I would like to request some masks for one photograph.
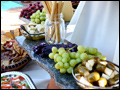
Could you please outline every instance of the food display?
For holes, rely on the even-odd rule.
[[[20,17],[24,17],[25,18],[30,19],[30,16],[38,10],[40,10],[42,13],[43,6],[39,1],[33,4],[31,2],[28,7],[22,9],[20,13]]]
[[[16,72],[12,71],[14,72],[10,72],[2,73],[1,76],[1,89],[36,89],[36,88],[29,77],[26,75],[20,72]]]
[[[44,32],[45,30],[44,29],[45,27],[44,27],[44,24],[36,24],[36,23],[31,22],[27,26],[25,26],[26,31],[23,30],[22,28],[21,31],[23,35],[28,39],[30,39],[30,40],[38,40],[44,38],[45,37]],[[28,31],[26,32],[26,31]],[[27,32],[29,32],[27,33]],[[29,34],[28,34],[29,33]]]
[[[86,59],[85,63],[84,61],[83,61],[75,66],[73,70],[73,75],[75,79],[79,82],[81,82],[81,83],[89,86],[104,87],[110,87],[114,85],[116,85],[118,88],[119,78],[119,71],[117,70],[118,68],[118,66],[116,67],[117,66],[112,63],[108,61],[101,60],[97,57],[94,57],[90,59]]]
[[[17,36],[22,34],[18,34],[21,32],[16,32],[20,30],[19,29],[15,29],[17,30],[14,30],[14,36],[12,33],[8,32],[3,35],[1,35],[1,72],[9,71],[14,70],[20,69],[18,68],[21,67],[24,65],[30,60],[28,55],[27,52],[20,48],[16,40],[15,39],[16,35]]]
[[[72,73],[72,70],[74,66],[78,63],[83,61],[85,65],[90,70],[92,70],[92,67],[90,67],[90,64],[86,62],[86,59],[90,59],[94,57],[95,56],[97,56],[94,54],[98,53],[98,52],[97,48],[92,48],[94,47],[88,48],[89,47],[84,48],[82,45],[75,45],[70,48],[69,47],[65,48],[64,47],[58,48],[54,46],[53,46],[51,50],[53,51],[49,54],[49,58],[52,59],[54,59],[55,64],[56,62],[55,67],[56,69],[60,70],[61,73],[67,73],[65,72],[70,73]],[[74,49],[72,48],[76,48],[76,51],[71,52],[70,50]],[[105,60],[107,59],[105,58],[99,58]],[[83,74],[87,74],[86,73],[88,74],[89,73],[87,72]],[[82,69],[87,69],[83,67]],[[100,53],[99,51],[100,55],[103,55]],[[61,71],[64,70],[64,72]],[[67,69],[66,67],[67,64]],[[98,55],[99,57],[99,54]]]
[[[63,71],[67,71],[68,68],[68,73],[72,73],[72,70],[74,66],[78,63],[83,61],[87,66],[90,64],[86,63],[86,59],[90,59],[94,57],[94,56],[98,56],[100,59],[105,60],[106,60],[106,57],[101,54],[98,50],[97,48],[89,47],[83,47],[82,45],[70,44],[54,44],[48,45],[45,43],[40,43],[40,44],[35,46],[33,49],[33,50],[35,54],[39,54],[41,58],[42,57],[49,57],[50,59],[54,59],[55,64],[56,62],[55,67],[57,69],[61,69],[61,73],[66,73],[66,72],[62,72],[63,68],[65,70]],[[59,64],[61,65],[59,68]],[[88,68],[91,69],[91,68],[92,67]],[[105,62],[100,62],[103,63]]]

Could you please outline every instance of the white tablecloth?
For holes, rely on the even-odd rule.
[[[32,61],[30,61],[25,67],[20,70],[22,72],[30,76],[37,88],[38,89],[46,89],[48,84],[49,83],[51,78],[49,73],[39,66],[39,65]]]

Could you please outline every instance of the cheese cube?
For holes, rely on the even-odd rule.
[[[109,76],[103,73],[102,72],[102,76],[100,76],[104,78],[108,80],[111,78]]]
[[[110,76],[110,78],[113,78],[115,76],[114,71]]]
[[[87,85],[92,85],[87,81],[88,80],[83,77],[83,76],[80,78],[80,82]]]
[[[111,69],[106,67],[104,71],[104,73],[108,75],[109,76],[113,73],[113,69],[112,71]]]
[[[114,76],[115,75],[119,74],[118,71],[115,70],[114,72]]]
[[[88,63],[92,66],[94,66],[95,62],[95,60],[93,59],[89,60],[88,59]]]
[[[86,63],[86,68],[91,71],[92,71],[92,67],[87,61]]]

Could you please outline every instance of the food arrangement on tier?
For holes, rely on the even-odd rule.
[[[56,64],[55,63],[55,67],[58,71],[59,69],[61,73],[66,73],[66,72],[71,74],[72,72],[73,67],[80,62],[84,61],[86,59],[90,59],[94,57],[94,56],[98,56],[100,59],[105,60],[106,60],[106,57],[99,52],[97,48],[89,47],[83,47],[82,45],[70,44],[59,44],[53,45],[55,44],[51,45],[46,45],[46,43],[40,43],[40,44],[34,47],[33,50],[35,54],[39,54],[39,56],[44,57],[49,57],[50,59],[54,59],[53,60]]]
[[[31,3],[30,2],[29,6],[21,10],[20,15],[20,17],[24,17],[25,18],[30,19],[30,16],[38,10],[42,11],[43,7],[44,6],[39,4],[41,3],[39,1],[33,4]]]
[[[16,42],[15,37],[20,36],[21,36],[20,30],[18,27],[15,31],[14,29],[14,34],[13,34],[9,32],[7,32],[3,35],[1,35],[1,72],[4,72],[13,70],[17,70],[21,68],[26,64],[28,63],[30,59],[26,51],[20,48],[20,45],[19,47],[17,40]]]
[[[45,9],[43,5],[40,1],[36,1],[38,2],[32,4],[31,2],[29,5],[30,6],[26,6],[28,7],[22,9],[20,13],[20,17],[19,15],[20,18],[25,18],[26,20],[24,21],[28,22],[26,21],[28,20],[35,23],[40,24],[44,24],[46,19],[46,13]],[[72,17],[75,10],[73,7],[75,5],[76,6],[79,2],[78,0],[77,2],[75,1],[76,2],[72,1],[74,2],[68,1],[63,1],[65,2],[62,10],[63,15],[63,19],[66,21],[70,21]]]
[[[30,89],[27,82],[25,80],[22,76],[11,77],[3,76],[5,77],[1,77],[1,89]]]
[[[11,72],[6,72],[1,74],[1,89],[36,89],[36,87],[35,87],[33,82],[32,81],[27,75],[20,72],[13,71]]]
[[[50,5],[50,1],[43,1],[41,2],[43,3],[39,2],[32,4],[30,3],[28,7],[24,8],[21,12],[19,17],[22,18],[29,19],[30,22],[25,26],[21,25],[19,29],[14,30],[14,33],[8,33],[8,32],[3,35],[1,35],[1,72],[5,72],[9,71],[18,70],[28,63],[31,59],[26,51],[20,48],[15,38],[22,35],[28,40],[32,44],[38,41],[44,40],[45,41],[46,39],[46,42],[39,43],[38,46],[36,43],[32,49],[34,55],[33,56],[35,59],[38,58],[37,64],[41,59],[45,58],[54,63],[54,64],[51,68],[56,70],[53,70],[54,73],[57,72],[56,76],[59,73],[60,76],[64,75],[73,76],[73,77],[78,85],[79,86],[84,89],[89,88],[99,89],[104,88],[110,88],[119,87],[119,66],[113,63],[108,61],[106,56],[101,53],[97,48],[98,47],[85,47],[82,45],[78,45],[74,43],[67,43],[63,42],[63,44],[59,43],[62,38],[64,37],[60,31],[61,27],[59,22],[61,22],[62,21],[56,19],[60,13],[62,13],[65,21],[70,21],[74,11],[70,10],[72,12],[68,14],[67,11],[66,6],[63,5],[67,5],[71,8],[73,7],[75,10],[80,2],[81,1],[70,1],[70,3],[64,4],[66,3],[61,1],[57,2],[57,1]],[[1,89],[6,89],[4,88],[11,89],[30,89],[30,87],[26,81],[25,82],[25,78],[19,75],[15,75],[14,77],[8,76],[1,76]],[[46,33],[47,28],[45,22],[48,14],[52,19],[51,20],[51,21],[47,20],[52,23],[49,29],[47,30],[51,30]],[[46,37],[48,39],[53,40],[53,42],[51,43],[47,43]],[[34,56],[39,54],[39,57]],[[27,40],[26,39],[25,44],[26,44]],[[58,43],[55,43],[55,39],[56,41]],[[45,63],[41,66],[43,67]],[[30,45],[26,46],[28,45],[24,46],[27,47]],[[56,9],[57,7],[57,11],[55,11]],[[64,9],[63,11],[61,10]],[[49,35],[51,34],[52,36]],[[35,40],[37,41],[32,41]],[[49,63],[51,62],[46,62]]]
[[[21,25],[21,30],[20,30],[23,36],[24,35],[27,39],[32,40],[36,40],[43,39],[45,36],[45,29],[44,24],[38,24],[31,22],[29,24],[25,26]]]
[[[90,89],[91,88],[101,88],[99,87],[104,88],[117,87],[119,84],[119,71],[117,69],[120,67],[116,65],[111,62],[103,60],[101,60],[97,57],[93,57],[92,59],[86,59],[80,63],[75,66],[73,70],[73,73],[72,73],[75,79],[78,83],[81,83],[89,86]],[[81,86],[83,85],[79,84],[77,84]],[[94,87],[90,87],[91,86],[96,86]]]

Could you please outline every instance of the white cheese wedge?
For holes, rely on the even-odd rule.
[[[85,65],[88,70],[92,71],[92,66],[87,62],[86,61],[86,65]]]
[[[102,72],[102,76],[100,76],[104,78],[108,80],[111,78],[109,76],[103,73]]]
[[[103,83],[105,82],[103,80],[99,80],[98,83],[99,86],[101,87],[105,87]]]
[[[113,78],[115,76],[114,71],[110,76],[110,78]]]
[[[88,59],[88,63],[92,66],[94,66],[95,62],[95,60],[93,59],[89,60]]]
[[[36,25],[36,28],[39,33],[43,33],[45,28],[45,26],[41,24],[37,24],[39,25]]]
[[[111,69],[106,67],[104,73],[108,75],[109,76],[111,76],[112,72],[113,74],[113,70],[111,70]]]
[[[87,85],[91,85],[90,84],[83,76],[80,78],[80,82]]]
[[[115,75],[119,74],[118,71],[115,70],[114,72],[114,76]]]

